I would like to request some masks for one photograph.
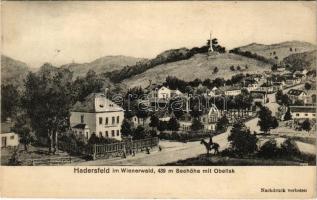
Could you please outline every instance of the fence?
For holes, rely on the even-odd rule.
[[[35,166],[42,165],[48,166],[46,165],[59,165],[68,163],[72,163],[72,157],[66,156],[68,157],[58,157],[54,158],[38,159],[31,159],[24,161],[23,165],[31,165]]]
[[[90,156],[94,159],[100,158],[101,157],[105,158],[116,157],[124,157],[131,154],[134,154],[141,151],[148,151],[153,148],[159,145],[159,139],[156,137],[153,138],[149,138],[140,140],[130,140],[115,143],[107,144],[97,144],[91,145],[79,146],[75,144],[69,144],[61,142],[59,144],[59,148],[70,153],[83,155]]]
[[[93,159],[95,159],[101,157],[107,158],[112,157],[124,157],[128,155],[134,154],[141,151],[148,151],[154,147],[158,146],[159,141],[157,137],[153,137],[155,138],[150,138],[146,139],[131,141],[127,141],[116,143],[101,145],[93,145],[92,148],[93,148],[91,152],[92,152]]]

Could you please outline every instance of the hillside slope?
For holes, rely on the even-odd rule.
[[[126,79],[122,82],[123,86],[129,88],[137,86],[140,86],[144,88],[148,86],[150,79],[154,83],[160,83],[164,82],[167,76],[177,76],[175,77],[188,81],[196,79],[194,78],[204,79],[208,78],[213,79],[217,77],[222,77],[226,79],[231,77],[232,75],[243,72],[246,73],[260,73],[266,70],[270,69],[270,65],[266,64],[263,62],[230,53],[220,54],[214,54],[209,56],[205,54],[197,54],[190,58],[190,59],[158,65],[140,74],[134,76],[130,78]],[[231,71],[229,67],[233,64],[236,68],[238,65],[244,70],[240,71]],[[219,70],[218,73],[214,74],[213,71],[216,66]],[[245,65],[247,65],[249,69],[245,69]]]
[[[288,65],[289,65],[292,70],[299,70],[303,68],[307,69],[308,70],[314,70],[316,67],[316,56],[317,50],[313,50],[315,51],[312,51],[300,53],[293,54],[283,59],[283,62]]]
[[[93,61],[89,63],[73,63],[62,65],[61,68],[66,68],[73,72],[73,76],[75,77],[80,76],[85,76],[87,72],[91,69],[95,71],[97,75],[98,74],[99,74],[115,70],[119,70],[128,65],[133,65],[142,60],[144,59],[142,58],[136,58],[127,56],[123,56],[119,55],[120,56],[108,56],[102,57]]]
[[[315,50],[317,46],[310,43],[301,41],[288,41],[286,42],[268,45],[253,43],[245,46],[239,47],[238,48],[239,50],[244,52],[248,51],[252,53],[255,53],[268,59],[274,59],[277,55],[278,61],[281,61],[286,57],[292,54],[296,53],[300,53]]]
[[[20,61],[16,60],[4,55],[1,55],[1,84],[7,85],[5,84],[11,84],[18,87],[22,85],[23,83],[23,81],[27,74],[29,70],[27,65],[24,63]]]

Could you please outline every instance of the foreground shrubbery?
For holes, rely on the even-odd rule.
[[[274,139],[267,141],[262,145],[258,153],[259,158],[260,157],[267,158],[296,158],[300,156],[301,154],[299,149],[296,143],[293,139],[288,138],[282,143],[280,147],[279,147]]]

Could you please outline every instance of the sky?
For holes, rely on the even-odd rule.
[[[108,55],[122,55],[147,58],[152,58],[163,51],[174,48],[201,46],[205,44],[211,31],[213,37],[218,38],[219,43],[229,49],[254,42],[265,44],[269,44],[292,40],[298,40],[310,42],[316,44],[316,2],[300,2],[296,1],[286,2],[223,2],[219,1],[211,2],[87,2],[58,1],[60,2],[2,2],[1,20],[2,24],[2,53],[13,58],[24,62],[34,68],[40,67],[46,61],[58,66],[72,62],[90,62],[100,57]]]

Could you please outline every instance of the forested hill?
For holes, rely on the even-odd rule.
[[[162,64],[170,63],[182,60],[185,60],[190,58],[196,54],[201,53],[207,53],[209,48],[208,46],[204,46],[199,48],[195,47],[191,49],[185,48],[173,49],[165,51],[158,55],[154,58],[149,60],[144,60],[137,63],[136,65],[132,66],[127,66],[120,70],[116,70],[111,72],[105,73],[106,76],[110,77],[111,81],[115,82],[117,83],[142,73],[150,69]]]
[[[69,71],[73,72],[73,77],[82,77],[86,75],[86,74],[89,70],[93,70],[98,74],[109,72],[109,71],[120,70],[124,67],[134,65],[138,62],[146,59],[141,58],[138,58],[127,56],[117,55],[119,56],[105,56],[88,63],[72,63],[66,64],[61,66],[61,68],[65,68],[71,70]]]
[[[311,51],[300,53],[293,54],[288,56],[283,59],[283,63],[284,63],[292,70],[302,70],[300,69],[315,70],[316,68],[316,58],[317,50],[312,50],[314,51]]]
[[[1,84],[4,85],[8,85],[10,84],[16,87],[20,87],[29,70],[28,65],[20,61],[16,60],[4,55],[1,55]]]
[[[255,43],[252,43],[248,45],[235,48],[231,50],[230,51],[230,52],[248,57],[257,59],[272,64],[281,62],[284,58],[288,56],[293,54],[306,52],[310,51],[315,50],[317,49],[316,45],[311,44],[311,43],[300,41],[288,41],[284,42],[275,44],[267,45]]]

